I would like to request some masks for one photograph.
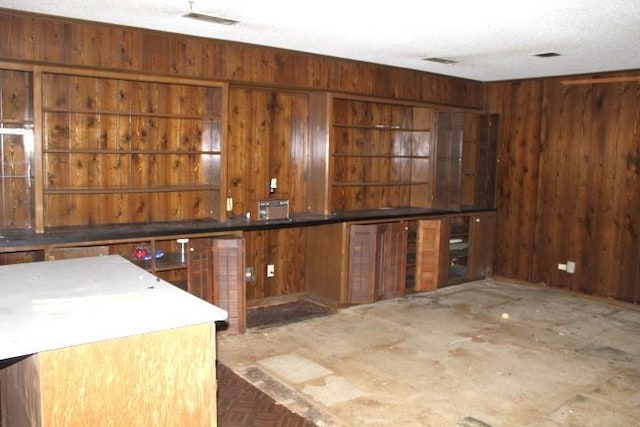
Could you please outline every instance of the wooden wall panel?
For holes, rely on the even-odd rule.
[[[495,274],[522,280],[538,280],[532,271],[532,256],[534,250],[538,178],[539,152],[541,148],[540,131],[541,133],[542,81],[538,80],[495,83],[488,85],[487,102],[489,110],[500,114],[500,132],[497,154],[496,179],[497,183],[496,194],[497,219],[494,270]]]
[[[497,231],[494,271],[497,275],[528,281],[541,282],[577,291],[635,302],[639,302],[640,237],[640,84],[636,81],[566,85],[561,82],[566,79],[551,78],[519,82],[505,82],[488,84],[487,107],[501,115],[501,143],[498,150]],[[557,264],[575,260],[577,269],[573,275],[557,269]]]
[[[280,229],[244,232],[246,267],[252,267],[255,272],[255,281],[247,282],[246,297],[248,301],[299,293],[305,291],[305,269],[307,253],[307,240],[305,228],[286,228]],[[275,265],[275,277],[266,278],[266,267],[269,263]]]
[[[478,107],[482,105],[483,83],[410,70],[273,48],[124,27],[4,10],[0,10],[0,37],[10,42],[0,45],[0,58],[122,70],[187,77],[207,78],[235,82],[243,82],[308,89],[329,90],[410,99],[457,106]]]
[[[234,202],[233,216],[241,216],[255,210],[257,201],[280,196],[269,194],[269,183],[271,178],[276,178],[278,183],[277,193],[290,199],[290,212],[307,212],[310,205],[310,182],[308,178],[310,171],[311,144],[309,134],[309,116],[310,100],[306,93],[231,86],[230,91],[230,102],[227,139],[229,148],[227,157],[229,192],[228,197],[232,197]]]

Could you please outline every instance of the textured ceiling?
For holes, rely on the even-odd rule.
[[[0,0],[0,7],[75,18],[283,48],[396,66],[483,81],[491,81],[621,70],[640,69],[640,0],[539,0],[524,2],[516,0],[415,0],[371,1],[326,0],[313,2],[284,0],[193,0],[153,0]],[[237,25],[230,26],[184,18],[191,8],[193,12],[213,15],[239,21]],[[436,57],[458,62],[454,64],[431,63],[422,59]],[[542,58],[533,55],[548,52],[558,52],[561,56]]]

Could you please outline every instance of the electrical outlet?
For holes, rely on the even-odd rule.
[[[256,280],[254,267],[246,267],[245,270],[245,281],[248,282],[255,282]]]
[[[568,261],[566,265],[566,272],[568,273],[573,274],[575,273],[576,263],[573,261]]]
[[[229,213],[230,212],[233,210],[233,199],[232,197],[228,197],[226,200],[226,209]]]
[[[268,264],[266,270],[267,277],[274,277],[275,275],[275,265],[273,264]]]
[[[557,269],[558,267],[558,270],[566,271],[567,269],[567,264],[561,263],[559,263]]]

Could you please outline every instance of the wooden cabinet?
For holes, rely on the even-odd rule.
[[[215,344],[215,322],[224,318],[224,312],[170,286],[115,255],[89,259],[73,259],[0,267],[0,323],[3,327],[0,351],[0,422],[3,426],[118,425],[206,426],[215,425],[216,417]]]
[[[435,170],[433,207],[448,209],[459,209],[464,206],[485,207],[492,207],[494,203],[498,116],[467,112],[451,111],[437,113],[437,139],[435,151]]]
[[[495,224],[495,212],[483,212],[472,214],[456,215],[440,219],[418,221],[418,230],[422,232],[418,240],[423,252],[417,257],[422,263],[418,269],[416,284],[416,290],[433,290],[437,288],[483,278],[492,273]]]
[[[333,96],[331,100],[330,133],[330,208],[332,212],[393,207],[431,207],[432,187],[432,154],[433,132],[435,113],[430,107],[370,99]]]
[[[350,224],[349,243],[348,301],[350,304],[368,303],[404,295],[405,291],[407,228],[403,222],[392,222],[379,224]]]
[[[495,114],[479,114],[466,112],[464,118],[462,144],[462,161],[460,197],[462,206],[489,207],[494,207],[497,152],[497,143],[499,120],[499,116]]]
[[[244,241],[239,237],[197,238],[189,242],[188,271],[188,291],[202,299],[218,306],[227,311],[228,317],[226,330],[230,333],[244,333],[246,329],[245,272],[244,263]]]
[[[214,299],[213,303],[226,310],[228,314],[227,324],[229,333],[244,333],[246,329],[245,273],[244,254],[244,243],[242,238],[217,238],[212,240],[212,254]]]
[[[437,139],[435,153],[434,191],[433,204],[434,207],[445,209],[459,209],[461,204],[460,193],[462,154],[462,130],[464,113],[460,112],[439,112],[437,115]]]
[[[436,219],[430,219],[418,220],[413,222],[417,235],[414,254],[416,275],[414,291],[431,291],[441,287],[447,276],[446,270],[448,263],[446,248],[446,243],[448,239],[448,218],[438,218]]]
[[[33,84],[31,73],[13,70],[0,70],[0,147],[0,203],[0,230],[25,229],[35,228],[35,187],[34,176],[35,172],[34,131],[34,115],[32,98]]]
[[[401,296],[408,293],[430,291],[446,286],[483,278],[490,274],[493,260],[493,243],[495,227],[495,211],[441,216],[440,217],[354,223],[345,223],[314,227],[309,230],[309,241],[307,267],[308,274],[306,292],[330,302],[341,304],[362,304]]]
[[[468,277],[468,264],[470,259],[469,255],[470,235],[470,224],[471,218],[468,216],[454,216],[449,219],[448,256],[448,274],[446,284],[454,284],[462,282]]]
[[[467,269],[467,278],[470,280],[481,279],[493,273],[493,263],[495,239],[496,216],[495,212],[484,212],[471,215],[470,220],[470,240]]]
[[[221,217],[221,172],[222,88],[213,86],[169,83],[110,78],[44,73],[42,77],[42,110],[44,227],[174,221]]]
[[[134,223],[209,218],[221,218],[222,87],[206,83],[174,83],[170,81],[144,80],[132,77],[103,77],[47,72],[3,71],[0,75],[3,93],[14,93],[0,111],[3,164],[7,165],[0,174],[1,197],[12,199],[12,203],[2,203],[2,229],[33,228],[42,233],[46,227]]]

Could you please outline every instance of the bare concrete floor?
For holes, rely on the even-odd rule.
[[[254,329],[242,336],[221,336],[218,341],[218,359],[284,405],[321,425],[360,426],[599,426],[640,426],[640,310],[621,304],[611,304],[554,290],[503,283],[489,279],[425,293],[344,309],[333,315],[270,328]]]

